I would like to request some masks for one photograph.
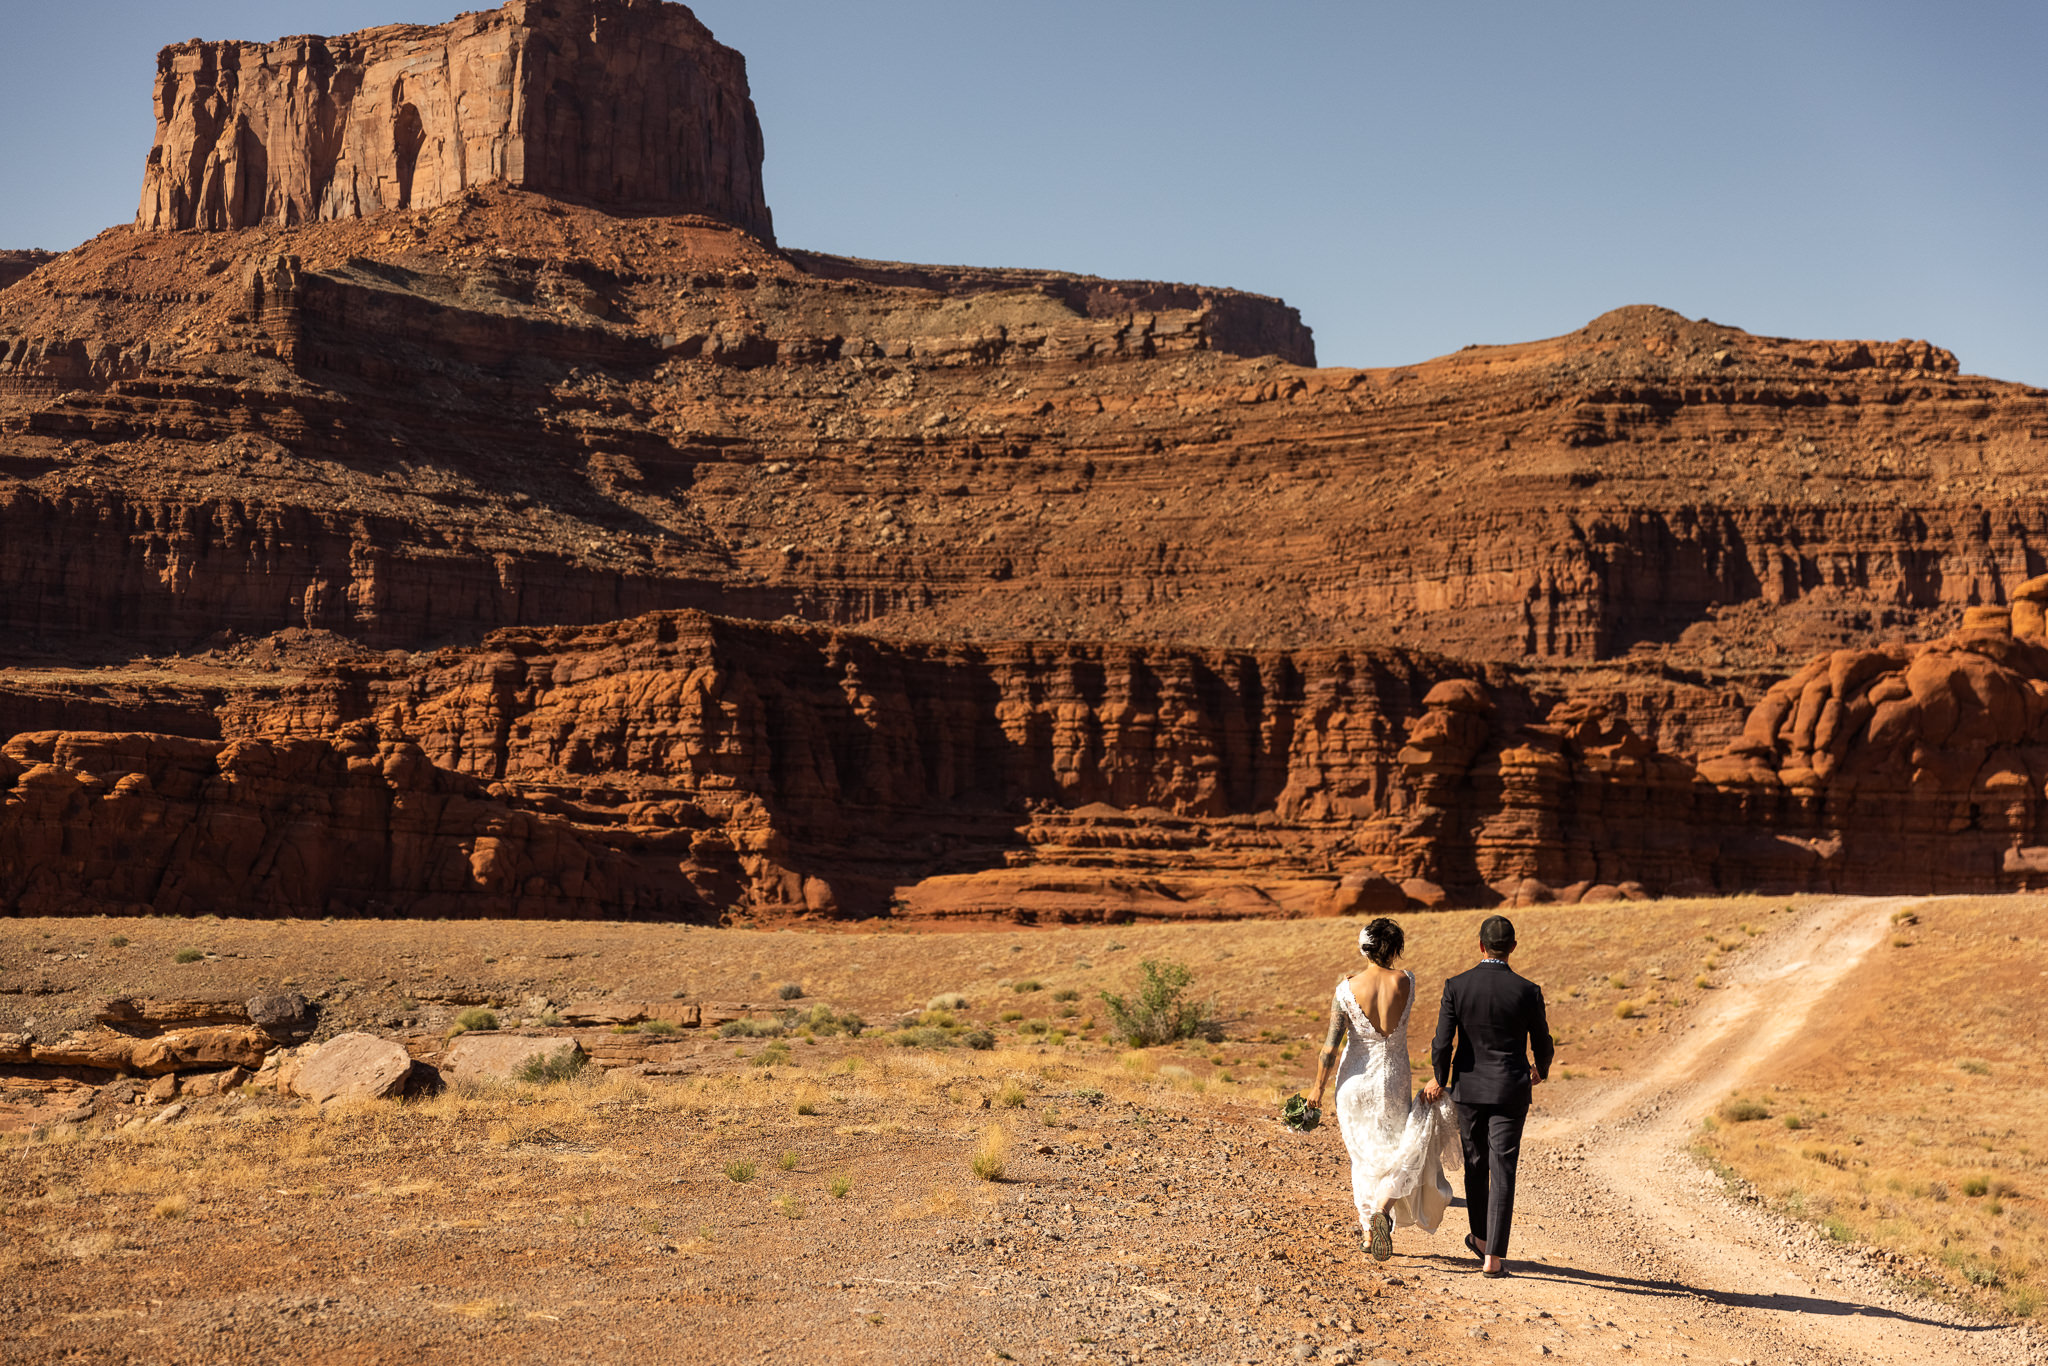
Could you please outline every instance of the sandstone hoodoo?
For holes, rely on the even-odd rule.
[[[151,229],[227,229],[350,218],[443,204],[474,187],[495,182],[636,212],[710,214],[771,240],[771,219],[761,183],[762,138],[741,55],[717,42],[686,8],[656,0],[515,0],[499,10],[463,16],[442,26],[392,25],[339,38],[291,37],[268,45],[197,41],[166,48],[159,58],[154,104],[158,120],[136,221]]]
[[[2036,577],[2048,548],[2048,392],[1971,375],[1931,343],[1787,340],[1632,305],[1565,335],[1369,371],[1317,367],[1312,334],[1286,303],[1218,287],[850,259],[774,242],[744,64],[680,6],[643,0],[525,0],[438,26],[166,49],[140,218],[66,254],[0,256],[0,626],[17,650],[0,668],[0,908],[466,916],[1195,918],[1757,887],[2007,887],[2048,877],[2035,697],[2048,687]]]

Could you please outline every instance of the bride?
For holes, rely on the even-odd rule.
[[[1414,974],[1393,968],[1404,947],[1404,932],[1393,920],[1379,917],[1359,932],[1359,948],[1369,965],[1336,985],[1327,1039],[1321,1051],[1311,1102],[1319,1108],[1341,1046],[1336,1095],[1338,1124],[1351,1161],[1354,1200],[1372,1257],[1383,1262],[1392,1255],[1392,1227],[1411,1224],[1433,1233],[1453,1194],[1441,1166],[1446,1148],[1456,1160],[1457,1127],[1454,1106],[1446,1096],[1431,1104],[1411,1095],[1407,1025],[1415,994]]]

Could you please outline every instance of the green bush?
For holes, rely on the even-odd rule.
[[[746,1019],[739,1019],[726,1022],[719,1026],[720,1038],[774,1038],[782,1036],[786,1031],[781,1023]]]
[[[1020,994],[1039,991],[1043,989],[1043,984],[1035,979],[1024,979],[1013,984],[1013,991]]]
[[[1141,961],[1142,980],[1134,1001],[1107,991],[1100,993],[1116,1034],[1133,1046],[1142,1047],[1195,1038],[1218,1039],[1222,1035],[1213,1000],[1205,1002],[1185,999],[1186,990],[1193,980],[1192,970],[1182,963],[1148,960]]]
[[[109,938],[108,943],[109,947],[119,948],[126,947],[131,942],[128,937],[124,935],[117,934]]]
[[[1080,992],[1073,988],[1063,988],[1054,992],[1053,999],[1058,1002],[1073,1002],[1079,999]]]
[[[199,961],[205,956],[202,951],[195,948],[186,947],[177,951],[174,956],[174,961],[179,964],[187,964]]]
[[[984,1029],[974,1029],[959,1036],[959,1043],[973,1050],[982,1051],[992,1050],[996,1043],[995,1035]]]
[[[638,1027],[640,1033],[650,1035],[664,1036],[673,1035],[679,1032],[677,1025],[671,1021],[658,1019],[642,1021]]]
[[[801,984],[794,982],[786,982],[778,990],[778,997],[782,1000],[789,1001],[803,998],[806,993],[804,988]]]
[[[499,1028],[499,1019],[491,1010],[480,1007],[471,1007],[460,1012],[454,1022],[459,1029],[465,1031],[492,1031]]]
[[[1720,1115],[1724,1120],[1737,1123],[1763,1120],[1771,1117],[1769,1109],[1760,1102],[1736,1098],[1723,1104],[1720,1108]]]
[[[582,1073],[587,1064],[586,1055],[576,1048],[563,1048],[552,1053],[538,1054],[527,1059],[514,1072],[515,1080],[536,1084],[566,1083]]]

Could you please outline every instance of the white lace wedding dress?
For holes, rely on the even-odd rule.
[[[1369,1233],[1371,1214],[1390,1196],[1394,1201],[1391,1212],[1395,1227],[1414,1225],[1433,1233],[1454,1194],[1443,1171],[1443,1162],[1462,1163],[1454,1106],[1447,1095],[1432,1105],[1412,1096],[1407,1031],[1415,995],[1413,974],[1408,972],[1410,999],[1392,1033],[1383,1035],[1367,1017],[1345,978],[1336,987],[1334,1012],[1343,1018],[1346,1037],[1334,1095],[1338,1124],[1351,1161],[1354,1199],[1363,1231]]]

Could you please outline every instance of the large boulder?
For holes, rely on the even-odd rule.
[[[556,1036],[527,1036],[477,1032],[461,1035],[450,1045],[439,1064],[441,1075],[450,1080],[515,1080],[521,1068],[531,1061],[584,1054],[578,1040]]]
[[[245,1008],[248,1020],[271,1038],[281,1043],[296,1042],[312,1032],[315,1022],[313,1009],[303,995],[294,990],[253,997],[247,1002]]]
[[[404,1092],[412,1069],[412,1058],[400,1044],[367,1034],[347,1033],[329,1040],[303,1062],[289,1083],[293,1093],[322,1104],[334,1100],[391,1098]]]

